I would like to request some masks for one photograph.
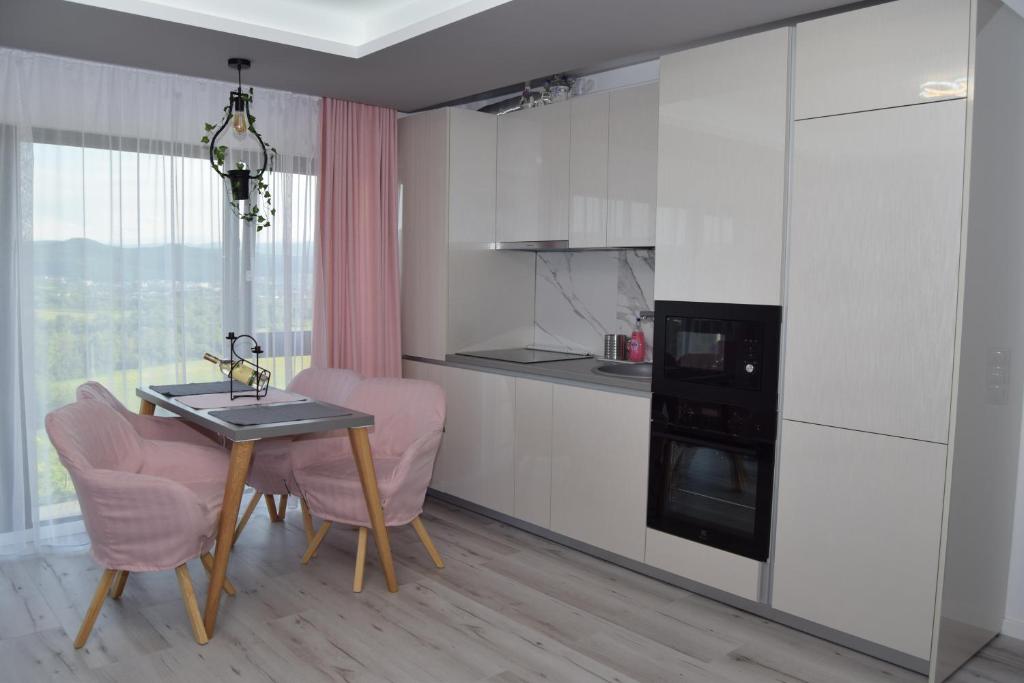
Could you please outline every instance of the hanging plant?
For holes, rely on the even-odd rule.
[[[249,112],[253,96],[253,89],[243,92],[241,84],[241,71],[252,65],[248,59],[231,58],[228,65],[238,70],[239,89],[231,91],[228,105],[224,107],[224,116],[218,124],[206,122],[201,142],[209,145],[209,155],[211,166],[220,176],[228,181],[231,192],[230,203],[236,215],[244,221],[255,223],[257,232],[270,225],[272,217],[276,215],[276,210],[273,206],[269,180],[277,154],[276,148],[267,145],[255,126],[256,117]],[[262,161],[260,168],[255,172],[242,161],[236,162],[233,168],[225,170],[230,147],[219,143],[220,138],[230,122],[236,137],[242,138],[251,134],[260,146]],[[246,202],[244,210],[241,202]]]

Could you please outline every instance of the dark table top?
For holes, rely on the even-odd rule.
[[[247,426],[235,425],[210,415],[226,408],[196,409],[179,402],[175,398],[167,397],[147,387],[136,388],[137,396],[182,418],[227,438],[233,442],[257,440],[271,437],[290,436],[352,428],[370,427],[375,423],[372,415],[345,408],[346,415],[341,416]]]

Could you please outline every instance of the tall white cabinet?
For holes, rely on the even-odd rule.
[[[783,28],[667,55],[661,59],[656,244],[659,266],[655,274],[655,299],[779,305],[781,298],[787,132],[788,128],[790,28]]]
[[[497,117],[465,109],[444,108],[404,117],[398,121],[398,172],[402,195],[402,297],[402,347],[403,355],[440,360],[447,354],[469,349],[523,346],[533,341],[534,260],[531,254],[492,251],[490,247],[495,239]]]
[[[785,420],[781,437],[783,449],[782,470],[778,491],[779,509],[776,525],[773,606],[798,616],[923,659],[929,658],[939,553],[946,452],[945,445]]]
[[[895,108],[797,121],[794,133],[792,210],[790,232],[787,332],[784,388],[784,417],[794,420],[941,443],[947,442],[953,367],[964,168],[966,101],[962,99],[906,108]]]
[[[1024,136],[1011,124],[1024,116],[1021,71],[1007,66],[1024,58],[1024,21],[1000,3],[983,0],[900,0],[800,24],[796,28],[794,113],[783,392],[771,603],[775,608],[881,646],[908,665],[928,667],[933,681],[943,680],[999,631],[1005,599],[1010,527],[1020,436],[1022,382],[1010,359],[1024,350],[1024,316],[1014,294],[1024,283],[1008,253],[1022,254]]]

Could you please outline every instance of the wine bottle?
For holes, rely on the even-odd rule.
[[[258,373],[256,368],[251,365],[241,362],[233,365],[230,360],[221,359],[209,353],[204,353],[203,359],[216,365],[225,376],[252,387],[256,387],[262,390],[269,384],[271,374],[268,370],[261,368]]]

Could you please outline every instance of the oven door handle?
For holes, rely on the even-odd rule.
[[[652,423],[651,437],[680,441],[684,441],[689,444],[707,447],[725,451],[742,451],[755,457],[759,455],[757,451],[759,446],[764,446],[766,442],[761,442],[740,438],[726,437],[722,439],[713,439],[705,437],[694,436],[690,433],[657,429],[654,425],[658,423]]]

